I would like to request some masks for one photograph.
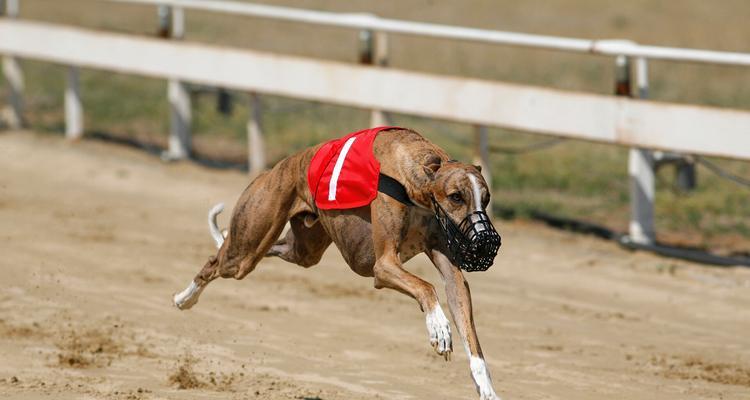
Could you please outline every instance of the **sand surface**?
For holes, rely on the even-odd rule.
[[[184,288],[214,249],[206,227],[206,212],[213,203],[224,200],[230,209],[248,179],[240,172],[211,170],[188,163],[164,164],[153,156],[127,148],[89,141],[72,144],[56,137],[20,132],[0,135],[0,399],[475,399],[465,354],[458,350],[450,363],[433,353],[428,341],[423,317],[415,301],[395,292],[373,289],[371,280],[352,274],[333,247],[318,266],[306,270],[277,259],[266,259],[244,281],[220,280],[212,283],[193,310],[180,312],[171,305],[171,294]],[[750,270],[709,268],[622,250],[610,243],[518,222],[498,222],[504,244],[492,270],[468,275],[474,297],[476,324],[499,395],[507,399],[750,399]],[[427,260],[419,256],[406,266],[435,284],[444,301],[440,280]]]

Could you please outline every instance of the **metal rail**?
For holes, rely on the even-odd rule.
[[[111,2],[170,6],[189,9],[290,21],[392,33],[497,44],[612,56],[624,56],[675,61],[745,66],[750,66],[750,54],[744,53],[643,45],[627,40],[594,40],[519,33],[381,18],[371,14],[361,13],[337,13],[222,0],[104,0]]]

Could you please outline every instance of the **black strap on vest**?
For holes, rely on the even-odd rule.
[[[381,173],[379,174],[378,191],[383,193],[408,206],[413,206],[415,205],[409,198],[405,188],[402,184],[393,178]]]

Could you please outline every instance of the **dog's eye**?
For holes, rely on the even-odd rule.
[[[460,193],[453,193],[447,196],[453,202],[458,204],[462,204],[463,203],[463,199]]]

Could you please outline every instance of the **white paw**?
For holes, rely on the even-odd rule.
[[[492,386],[491,378],[485,362],[481,357],[470,356],[470,365],[471,373],[481,400],[500,400],[500,398],[495,392]]]
[[[199,296],[203,289],[194,283],[196,282],[191,282],[189,286],[184,290],[182,292],[178,293],[173,296],[173,303],[178,309],[183,310],[189,309],[197,303]]]
[[[452,341],[451,336],[450,323],[439,304],[435,308],[427,313],[426,318],[426,324],[429,336],[430,343],[438,354],[444,356],[448,360],[452,351]]]
[[[495,391],[491,388],[490,387],[488,391],[480,392],[480,400],[503,400],[494,392]]]

